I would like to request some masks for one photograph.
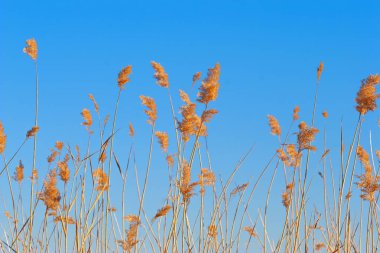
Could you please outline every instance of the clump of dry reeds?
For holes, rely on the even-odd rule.
[[[254,167],[251,178],[241,179],[236,176],[253,149],[249,149],[231,170],[214,168],[208,143],[209,125],[219,110],[210,107],[219,95],[221,69],[219,63],[209,69],[206,76],[201,82],[201,71],[189,77],[192,84],[182,89],[176,97],[171,94],[168,74],[159,63],[152,61],[154,79],[168,94],[173,127],[164,131],[156,131],[156,125],[161,119],[157,117],[157,106],[155,98],[140,95],[151,130],[145,173],[141,173],[140,148],[135,142],[145,135],[142,129],[136,132],[131,123],[116,128],[118,106],[121,92],[131,80],[132,66],[128,65],[120,71],[117,77],[117,96],[111,129],[106,128],[110,115],[104,116],[93,94],[88,94],[97,117],[92,117],[92,110],[84,108],[81,112],[84,126],[88,132],[87,147],[71,146],[66,142],[57,141],[47,157],[46,166],[37,160],[38,106],[38,77],[36,84],[36,97],[35,120],[24,141],[14,153],[8,148],[9,141],[0,120],[0,154],[3,159],[3,166],[0,173],[8,182],[9,191],[2,191],[6,196],[4,215],[5,222],[1,221],[2,232],[0,247],[4,252],[193,252],[309,252],[315,251],[338,252],[376,252],[380,244],[378,237],[379,226],[377,202],[380,196],[379,164],[374,157],[380,160],[380,151],[376,150],[371,131],[369,144],[361,139],[365,116],[377,108],[377,98],[376,87],[380,81],[379,75],[370,75],[363,80],[355,99],[359,117],[349,144],[345,144],[346,137],[341,129],[339,149],[335,150],[327,138],[327,130],[318,124],[319,116],[325,124],[329,120],[327,111],[317,112],[317,93],[325,66],[321,61],[316,72],[316,92],[311,120],[300,120],[299,105],[289,112],[290,125],[288,131],[273,115],[268,115],[270,133],[278,137],[275,150],[262,169]],[[38,50],[36,40],[30,39],[24,49],[25,53],[33,59],[37,67]],[[20,151],[27,148],[24,143],[34,140],[32,167],[28,166]],[[126,144],[120,135],[125,130],[130,137],[129,153],[120,152],[119,147]],[[153,178],[155,187],[151,187],[151,167],[160,174],[168,173],[167,182],[162,178]],[[197,85],[199,91],[195,99],[183,90]],[[30,179],[30,198],[24,197],[24,184]],[[153,144],[156,137],[163,155],[155,157],[156,149]],[[175,98],[182,103],[179,109],[175,110]],[[141,120],[142,115],[134,115],[133,122]],[[333,159],[340,161],[339,167],[335,169]],[[114,138],[123,143],[114,146]],[[369,153],[363,148],[370,144]],[[274,215],[276,219],[276,224],[271,222]],[[8,168],[14,168],[13,176]],[[160,169],[167,166],[167,172]]]

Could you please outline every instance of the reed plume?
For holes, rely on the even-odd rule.
[[[40,128],[38,126],[34,126],[29,130],[27,132],[26,137],[28,138],[32,137],[36,135]]]
[[[38,49],[36,40],[33,37],[32,39],[28,39],[26,42],[27,46],[23,48],[23,52],[30,56],[33,60],[37,60],[38,54]]]
[[[70,171],[68,167],[69,156],[67,153],[63,161],[59,162],[58,163],[57,165],[59,169],[59,174],[61,179],[65,184],[69,181],[70,177]]]
[[[130,81],[129,76],[132,72],[132,66],[129,65],[124,68],[119,72],[117,81],[119,86],[120,90],[123,90],[125,86],[125,84],[129,82]]]
[[[319,81],[324,68],[324,64],[325,63],[321,62],[318,67],[317,70],[317,80]]]
[[[293,120],[295,121],[299,119],[299,115],[300,107],[298,106],[296,106],[293,111]]]
[[[311,142],[314,141],[315,137],[315,135],[320,131],[317,129],[312,127],[308,127],[306,123],[305,122],[301,122],[299,125],[299,131],[297,135],[297,137],[298,147],[299,151],[306,150],[304,149],[315,151],[316,149],[316,147],[311,145]]]
[[[21,160],[20,159],[19,164],[16,168],[15,171],[13,178],[13,179],[19,183],[21,183],[24,178],[24,166]]]
[[[1,120],[0,123],[0,154],[3,154],[4,150],[5,150],[7,137],[4,132],[4,130]]]
[[[197,101],[201,102],[202,103],[207,104],[211,101],[213,101],[217,98],[220,85],[219,83],[220,71],[220,66],[218,62],[214,67],[209,69],[207,75],[207,77],[203,80],[202,84],[199,89],[198,97]]]
[[[154,76],[155,79],[156,77],[157,83],[158,85],[165,88],[168,88],[169,86],[168,76],[163,67],[159,63],[152,61],[151,64],[155,71]]]
[[[201,76],[201,72],[198,72],[194,74],[192,80],[192,86],[194,86],[197,81],[200,80]]]
[[[129,135],[132,137],[134,137],[135,131],[133,126],[132,123],[129,123]]]
[[[153,219],[154,220],[155,220],[160,217],[165,216],[166,216],[169,211],[171,210],[171,206],[169,205],[165,205],[165,206],[158,210]]]
[[[281,134],[281,129],[280,125],[278,121],[274,116],[270,115],[268,115],[269,123],[269,125],[271,129],[271,133],[274,135],[280,136]]]
[[[357,183],[357,185],[361,190],[362,194],[359,196],[363,199],[372,202],[375,200],[375,193],[380,190],[380,176],[374,175],[372,171],[372,168],[370,162],[368,153],[360,146],[359,145],[356,152],[358,157],[358,158],[364,167],[365,171],[362,175],[361,175],[357,177],[361,180]]]
[[[100,167],[93,172],[93,176],[95,180],[97,185],[96,188],[97,191],[107,191],[109,188],[109,180],[107,175]]]
[[[85,108],[84,108],[81,113],[82,116],[84,120],[85,121],[81,124],[87,127],[86,128],[88,131],[91,126],[93,122],[92,120],[92,116],[89,110]]]
[[[90,94],[88,95],[91,101],[92,101],[96,112],[99,113],[99,106],[94,97],[92,94]]]
[[[158,139],[158,141],[160,145],[162,150],[166,153],[168,148],[169,142],[169,138],[167,133],[165,132],[156,131],[155,134]]]
[[[374,111],[377,107],[376,101],[379,97],[379,94],[376,94],[376,86],[380,81],[380,76],[376,74],[377,75],[370,75],[365,79],[361,81],[361,86],[357,94],[356,99],[355,99],[357,104],[356,109],[361,115],[365,115],[368,111]]]
[[[172,168],[174,165],[174,160],[173,156],[168,154],[166,157],[167,164],[169,168]]]
[[[149,110],[144,110],[145,114],[147,115],[149,119],[148,118],[148,123],[152,125],[154,124],[157,118],[157,111],[156,104],[153,98],[148,97],[143,95],[141,95],[140,98],[142,102],[142,104],[146,106],[148,109]]]
[[[47,177],[47,178],[44,182],[44,187],[43,191],[39,194],[39,198],[43,201],[45,205],[48,210],[56,211],[60,205],[59,201],[60,203],[61,196],[59,191],[57,187],[56,171],[55,170],[51,170]]]

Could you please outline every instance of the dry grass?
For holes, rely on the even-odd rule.
[[[252,151],[248,150],[237,163],[226,180],[216,175],[213,169],[207,143],[208,125],[219,111],[210,107],[218,97],[221,68],[219,64],[209,69],[206,76],[201,82],[197,97],[193,99],[182,89],[175,98],[183,103],[176,114],[169,85],[169,76],[161,64],[151,61],[156,83],[167,91],[174,128],[156,132],[157,106],[153,98],[140,95],[151,129],[145,173],[137,168],[135,148],[132,141],[126,164],[121,164],[113,144],[117,134],[117,115],[120,96],[130,79],[133,67],[129,66],[122,69],[117,77],[118,95],[116,99],[111,132],[106,129],[109,116],[102,119],[101,110],[93,95],[89,94],[100,129],[93,130],[96,119],[89,109],[82,109],[83,125],[88,135],[88,145],[84,149],[76,146],[74,150],[66,143],[57,140],[46,162],[47,174],[36,168],[37,137],[40,129],[38,122],[38,49],[36,40],[32,39],[28,41],[24,51],[36,64],[36,89],[35,120],[24,141],[15,152],[7,149],[7,133],[11,128],[0,123],[0,153],[4,159],[0,175],[8,180],[8,186],[2,188],[2,195],[9,195],[4,216],[6,222],[0,224],[2,232],[0,247],[1,252],[243,252],[377,252],[380,241],[379,208],[378,204],[380,185],[379,166],[374,157],[379,158],[380,151],[373,151],[372,138],[368,153],[360,140],[366,114],[377,109],[376,85],[380,82],[380,75],[371,75],[363,80],[356,97],[358,120],[352,137],[344,136],[342,129],[339,156],[340,166],[333,167],[331,151],[327,147],[326,130],[319,130],[315,125],[318,87],[323,74],[324,64],[320,64],[316,70],[316,91],[311,122],[299,121],[300,106],[289,112],[290,125],[287,132],[283,132],[278,120],[273,115],[268,115],[269,132],[277,137],[278,145],[272,156],[256,177],[241,182],[236,187],[232,186],[238,171]],[[156,137],[168,167],[167,195],[158,197],[153,189],[149,189],[149,180],[153,153],[161,154],[152,146]],[[34,140],[33,155],[33,164],[29,172],[25,171],[19,152],[30,139]],[[152,210],[144,201],[147,194],[165,199],[163,204]],[[319,178],[310,176],[312,156],[318,160]],[[283,204],[283,210],[273,210],[273,197]],[[318,184],[319,196],[312,196],[309,189],[314,184]],[[194,87],[201,78],[201,73],[197,72],[191,80]],[[26,184],[30,184],[30,199],[22,194]],[[134,140],[135,132],[131,122],[128,127],[130,139]],[[128,194],[136,192],[138,201],[131,203]],[[121,199],[117,200],[110,197],[113,192],[121,192]],[[282,181],[282,189],[280,193],[272,186]],[[135,207],[136,213],[125,214],[129,206]],[[94,145],[92,141],[98,134],[101,145]],[[318,115],[327,121],[327,110]],[[117,210],[113,205],[117,201],[122,210]],[[169,146],[169,133],[175,133]],[[271,222],[271,215],[276,215],[276,223]],[[315,143],[316,139],[324,143],[318,147]],[[38,173],[47,176],[40,180]],[[353,201],[355,193],[361,196]],[[343,145],[347,138],[350,145]],[[134,173],[134,179],[127,178]]]

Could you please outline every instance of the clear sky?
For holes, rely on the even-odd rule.
[[[224,175],[229,174],[239,158],[252,144],[256,145],[255,151],[235,179],[233,185],[244,183],[251,176],[256,176],[277,146],[277,139],[269,134],[266,115],[271,113],[278,118],[285,132],[290,123],[293,109],[297,104],[301,107],[300,118],[310,123],[317,67],[322,60],[326,65],[322,75],[317,112],[317,128],[328,127],[332,152],[338,157],[339,126],[342,121],[348,136],[352,131],[357,118],[354,99],[361,80],[370,74],[380,72],[380,1],[274,1],[270,0],[198,1],[0,1],[0,117],[8,136],[8,155],[23,141],[25,132],[33,125],[34,111],[34,64],[22,51],[26,39],[35,38],[39,45],[40,101],[39,169],[46,168],[45,158],[56,140],[61,140],[72,145],[79,144],[85,149],[87,135],[81,123],[80,111],[85,107],[93,109],[87,94],[92,92],[99,103],[103,117],[112,112],[118,90],[116,80],[118,72],[127,65],[133,65],[131,80],[122,95],[118,123],[120,130],[115,149],[120,154],[122,165],[126,164],[126,154],[131,142],[128,136],[128,123],[132,122],[136,129],[136,151],[142,171],[145,167],[149,129],[138,96],[142,94],[154,97],[158,105],[157,129],[173,132],[166,92],[155,84],[150,63],[151,59],[161,63],[168,74],[176,107],[180,105],[177,90],[182,89],[195,96],[197,89],[191,87],[192,75],[199,70],[204,74],[217,62],[221,63],[220,96],[213,106],[221,111],[209,126],[209,144],[214,170]],[[163,155],[156,144],[152,172],[153,178],[148,191],[160,186],[160,182],[167,179]],[[274,202],[280,204],[280,192],[285,186],[280,180],[275,188]],[[164,195],[156,197],[150,194],[154,211],[161,205]],[[366,123],[375,123],[378,116],[378,112],[369,114]],[[30,141],[20,155],[30,156],[32,145]],[[319,114],[326,109],[330,115],[326,122]],[[172,134],[170,152],[175,152],[174,138]],[[310,173],[315,176],[319,168]],[[31,158],[19,156],[27,161]]]

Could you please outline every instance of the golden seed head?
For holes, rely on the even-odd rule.
[[[201,121],[204,122],[208,123],[213,117],[213,116],[217,114],[219,112],[215,109],[208,109],[210,110],[206,110],[202,113],[201,117]]]
[[[107,191],[109,188],[109,180],[107,175],[100,167],[93,172],[93,176],[96,181],[97,185],[96,190],[99,191]]]
[[[47,160],[49,164],[55,161],[56,158],[58,154],[58,152],[53,149],[51,149],[51,153],[48,157]]]
[[[160,145],[162,150],[166,153],[168,148],[169,142],[168,138],[168,134],[165,132],[156,131],[155,134],[158,139],[158,141]]]
[[[19,183],[21,183],[24,177],[24,164],[23,166],[21,159],[19,162],[19,165],[17,166],[14,174],[13,179]]]
[[[148,117],[149,118],[148,123],[152,125],[154,124],[157,118],[157,111],[156,104],[153,98],[148,97],[143,95],[141,95],[140,98],[142,102],[143,106],[144,104],[148,109],[149,110],[144,110],[145,113]]]
[[[36,168],[35,168],[33,169],[32,170],[32,174],[30,178],[31,179],[33,183],[38,179],[38,172]]]
[[[217,63],[214,68],[210,68],[208,71],[207,76],[203,81],[202,84],[199,89],[198,97],[197,101],[201,102],[202,103],[207,104],[211,101],[213,101],[217,98],[220,85],[219,83],[220,71],[220,65]]]
[[[161,86],[161,87],[168,88],[169,86],[168,76],[163,67],[159,63],[152,61],[151,64],[155,71],[154,76],[156,78],[157,82],[157,84]]]
[[[295,121],[299,119],[299,113],[298,115],[300,108],[299,106],[296,106],[293,111],[293,120]]]
[[[305,122],[301,122],[299,126],[299,131],[297,135],[298,148],[300,152],[301,151],[307,149],[313,151],[314,151],[317,149],[313,146],[311,146],[311,142],[314,141],[315,137],[315,135],[320,131],[317,129],[312,127],[308,127],[306,123]]]
[[[169,205],[165,205],[165,206],[158,210],[155,216],[154,216],[153,220],[155,220],[160,217],[168,215],[166,214],[171,210],[171,206]]]
[[[315,249],[318,251],[319,251],[326,247],[324,243],[318,243],[315,245]]]
[[[133,127],[132,123],[129,123],[129,135],[132,137],[134,137],[135,132]]]
[[[3,154],[4,151],[6,146],[6,142],[7,136],[5,135],[3,126],[1,120],[0,122],[0,154]]]
[[[91,101],[92,101],[96,112],[99,113],[99,107],[93,95],[91,94],[88,95]]]
[[[257,235],[255,231],[254,227],[249,227],[247,226],[242,229],[247,232],[251,237],[257,237]]]
[[[216,225],[212,224],[213,225],[208,226],[208,236],[212,237],[212,238],[216,239],[216,238],[218,234],[217,228]]]
[[[239,185],[232,190],[230,194],[231,196],[232,194],[232,196],[237,194],[243,191],[248,187],[248,183],[243,183],[245,184]]]
[[[52,170],[48,175],[46,180],[44,182],[44,187],[43,191],[39,194],[39,199],[43,200],[44,203],[47,209],[49,209],[55,211],[60,207],[60,203],[61,196],[59,191],[57,187],[56,171]]]
[[[269,123],[269,125],[271,129],[271,133],[274,135],[280,136],[281,134],[281,129],[280,125],[278,121],[274,116],[270,115],[268,115]]]
[[[69,181],[70,177],[70,171],[68,167],[69,156],[67,153],[63,161],[59,162],[58,163],[57,165],[59,169],[59,174],[61,179],[65,184]]]
[[[169,168],[172,168],[174,165],[174,160],[173,156],[168,154],[166,157],[167,164]]]
[[[187,93],[182,90],[178,90],[180,91],[180,96],[181,100],[187,104],[187,105],[191,104],[190,98],[189,97]]]
[[[33,60],[37,60],[38,54],[38,49],[36,40],[33,37],[32,39],[28,39],[26,42],[27,46],[23,48],[23,52],[30,56]]]
[[[117,81],[118,83],[118,85],[121,90],[124,89],[125,84],[130,81],[129,76],[132,72],[132,66],[128,66],[124,68],[119,72]]]
[[[64,145],[63,142],[59,141],[56,141],[55,146],[58,151],[62,151],[63,145]]]
[[[317,78],[319,82],[322,72],[323,72],[324,64],[325,63],[321,62],[317,69]]]
[[[376,86],[380,81],[380,75],[376,74],[375,75],[371,75],[366,78],[367,79],[362,80],[360,89],[357,94],[356,99],[355,99],[357,104],[356,109],[359,113],[363,115],[367,113],[369,111],[374,111],[377,107],[376,101],[379,97],[379,94],[376,94]]]
[[[372,202],[376,199],[375,197],[375,193],[380,190],[380,176],[374,175],[371,165],[369,156],[367,152],[360,146],[358,146],[356,151],[358,158],[364,167],[365,171],[362,175],[358,176],[359,180],[357,184],[358,188],[360,188],[362,193],[360,196],[363,199]]]
[[[55,223],[62,222],[64,224],[76,224],[75,220],[72,217],[68,216],[56,216],[54,220]]]
[[[194,74],[193,77],[192,82],[193,80],[192,86],[194,86],[197,81],[200,80],[201,76],[201,72],[198,72]]]
[[[81,113],[82,116],[84,120],[85,121],[81,124],[85,126],[86,126],[86,127],[88,131],[92,124],[92,116],[89,110],[85,108],[84,108]]]
[[[27,132],[26,137],[29,138],[35,136],[39,130],[39,127],[37,126],[33,126],[32,129],[31,129]]]

